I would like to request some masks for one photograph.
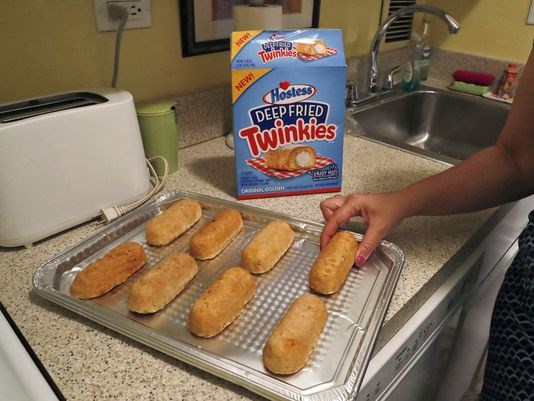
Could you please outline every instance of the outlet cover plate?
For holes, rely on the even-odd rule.
[[[534,25],[534,0],[532,0],[531,3],[529,11],[527,18],[527,24],[532,25]]]
[[[134,29],[151,27],[151,17],[150,0],[94,0],[95,14],[98,32],[115,31],[118,29],[119,24],[119,20],[112,20],[109,15],[108,8],[108,4],[116,4],[125,7],[129,14],[127,22],[124,29]]]

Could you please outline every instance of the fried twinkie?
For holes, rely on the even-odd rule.
[[[192,306],[189,317],[189,329],[194,335],[207,338],[215,336],[221,332],[238,317],[246,305],[254,295],[256,288],[255,281],[249,272],[240,267],[232,267],[223,272],[211,286],[206,289]]]
[[[310,56],[323,55],[327,54],[328,47],[325,41],[319,39],[307,38],[293,42],[293,44],[298,53]]]
[[[123,283],[146,263],[147,257],[142,246],[134,242],[126,242],[111,250],[106,255],[92,263],[85,269],[77,274],[72,284],[70,291],[71,295],[77,298],[84,299],[94,298],[103,295],[118,285]]]
[[[178,252],[166,258],[133,284],[128,296],[128,310],[139,313],[153,313],[158,311],[168,304],[182,291],[198,272],[198,267],[194,259],[189,255],[184,253]]]
[[[211,259],[218,255],[222,250],[230,244],[241,230],[243,226],[242,216],[239,212],[229,209],[223,209],[214,218],[214,219],[200,228],[191,238],[189,246],[189,253],[196,259],[202,260]]]
[[[192,226],[200,219],[202,212],[200,203],[196,201],[188,199],[184,199],[176,202],[162,213],[149,221],[146,227],[146,242],[151,245],[160,246],[166,245],[188,230]]]
[[[263,273],[271,270],[289,248],[293,240],[293,231],[288,223],[278,220],[274,220],[267,224],[252,240],[244,249],[242,253],[242,266],[252,273],[257,274]]]
[[[263,349],[263,361],[266,368],[276,374],[288,375],[296,372],[303,368],[316,346],[327,319],[327,310],[322,300],[313,294],[303,294],[293,302],[268,339]]]
[[[349,232],[345,231],[338,231],[330,240],[324,249],[321,251],[312,268],[309,275],[309,285],[315,291],[322,294],[331,294],[336,292],[342,286],[348,275],[354,262],[355,255],[358,247],[358,242],[354,236]]]
[[[271,150],[266,153],[264,159],[266,166],[273,169],[289,171],[294,171],[306,168],[311,168],[315,166],[317,158],[314,148],[307,146],[291,146],[287,147],[282,147],[275,150]]]

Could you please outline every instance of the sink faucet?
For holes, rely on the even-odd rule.
[[[408,13],[423,12],[429,13],[437,16],[443,20],[447,25],[450,33],[453,34],[458,32],[460,28],[460,24],[451,16],[443,10],[434,6],[422,4],[417,4],[400,9],[391,15],[381,25],[376,32],[372,43],[369,58],[368,87],[368,95],[379,93],[378,82],[378,52],[380,44],[389,26],[400,16]]]

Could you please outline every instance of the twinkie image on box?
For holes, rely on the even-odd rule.
[[[233,32],[231,39],[232,94],[237,191],[237,199],[243,199],[326,192],[341,191],[342,177],[346,67],[341,31],[337,30],[307,29],[309,30],[255,31]]]

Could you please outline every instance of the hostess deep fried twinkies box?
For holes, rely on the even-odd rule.
[[[309,30],[255,31],[233,32],[231,39],[231,54],[233,117],[237,187],[237,199],[244,199],[324,192],[341,191],[342,177],[346,67],[341,30],[310,29]]]

